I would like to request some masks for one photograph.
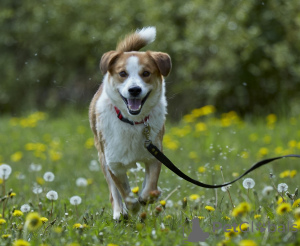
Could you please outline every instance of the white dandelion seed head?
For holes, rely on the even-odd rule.
[[[42,168],[43,167],[39,164],[37,164],[31,163],[30,166],[30,171],[37,172],[41,170]]]
[[[174,206],[174,204],[172,200],[167,200],[166,203],[165,207],[168,208],[170,208]]]
[[[91,171],[99,171],[100,169],[100,165],[99,167],[98,161],[94,160],[92,160],[89,165],[90,172]]]
[[[230,185],[225,186],[221,187],[221,189],[223,192],[227,192],[227,189],[228,191],[231,186],[232,185]]]
[[[30,211],[30,205],[29,204],[25,204],[21,206],[20,210],[24,213],[26,213]]]
[[[49,191],[46,195],[46,197],[50,200],[57,200],[58,198],[58,193],[56,191],[53,190]]]
[[[33,193],[38,194],[42,193],[43,190],[42,187],[37,184],[34,184],[33,188],[32,189]]]
[[[19,180],[22,180],[26,178],[26,176],[24,174],[20,173],[15,177]]]
[[[288,190],[288,185],[285,183],[282,183],[278,184],[278,188],[277,186],[278,192],[284,192]]]
[[[44,180],[48,182],[52,182],[54,180],[55,176],[52,172],[46,172],[43,176]]]
[[[80,187],[84,187],[88,185],[87,179],[81,177],[76,180],[76,185]]]
[[[265,196],[266,195],[268,195],[274,190],[272,186],[268,186],[264,187],[264,189],[262,190],[262,194]]]
[[[70,198],[70,203],[73,205],[79,205],[80,204],[82,200],[81,197],[77,196],[74,196]]]
[[[251,178],[246,178],[243,182],[243,187],[246,189],[252,189],[255,185],[255,181]]]
[[[3,164],[1,165],[0,166],[0,178],[2,179],[6,179],[4,180],[8,179],[8,178],[12,171],[11,167],[7,164]]]

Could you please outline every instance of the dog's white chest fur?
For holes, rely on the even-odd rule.
[[[143,134],[144,124],[134,125],[134,126],[124,122],[119,119],[109,98],[104,89],[101,97],[98,99],[96,109],[99,116],[97,119],[97,131],[100,132],[104,140],[104,149],[106,161],[107,164],[113,172],[117,172],[122,171],[119,169],[127,169],[136,166],[136,162],[146,162],[153,158],[144,147],[145,138]],[[158,135],[162,128],[164,123],[166,111],[166,101],[163,93],[161,99],[151,112],[149,116],[149,124],[151,128],[150,138],[156,145],[160,145],[160,143],[156,142]]]

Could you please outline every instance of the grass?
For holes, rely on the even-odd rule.
[[[27,245],[18,239],[23,239],[33,245],[183,245],[192,228],[192,219],[199,216],[201,228],[210,235],[206,241],[207,245],[294,245],[300,242],[299,232],[291,232],[291,225],[296,222],[295,229],[300,230],[300,214],[296,196],[292,197],[299,184],[298,170],[299,159],[286,159],[275,162],[257,170],[247,176],[255,181],[254,189],[244,189],[243,180],[236,183],[229,189],[230,195],[225,191],[199,188],[179,178],[163,167],[159,183],[162,193],[157,203],[143,207],[138,214],[118,223],[112,220],[112,212],[108,197],[108,188],[98,163],[92,160],[97,160],[97,153],[95,149],[87,115],[68,114],[63,118],[48,118],[46,113],[36,112],[24,117],[16,118],[2,117],[0,121],[0,162],[11,165],[12,173],[4,183],[1,179],[2,189],[0,231],[1,245]],[[230,181],[260,159],[286,154],[300,152],[300,118],[279,119],[274,115],[269,115],[264,119],[253,121],[242,121],[233,111],[217,117],[212,106],[207,106],[200,109],[195,109],[175,125],[168,124],[164,144],[164,153],[184,172],[194,178],[206,183],[213,184],[223,183],[222,170],[225,181]],[[250,225],[249,232],[225,232],[221,229],[212,230],[214,222],[238,226],[247,221]],[[128,172],[132,188],[142,187],[143,171],[132,172]],[[281,183],[287,183],[290,198],[283,192],[278,193],[274,188],[266,194],[261,192],[268,186],[276,187]],[[76,195],[82,197],[82,202],[77,206],[70,204],[69,198]],[[58,199],[53,201],[47,199],[46,194],[51,190],[58,192]],[[25,212],[17,217],[18,212],[23,204],[29,204],[31,212]],[[55,175],[54,181],[48,182],[43,177],[48,170]],[[277,226],[276,232],[270,232],[262,229],[267,227],[267,222]],[[251,221],[263,225],[259,231],[251,227]],[[33,193],[32,188],[40,185],[42,192],[38,194]],[[289,223],[289,231],[279,232]],[[40,224],[40,216],[46,221]],[[78,178],[83,178],[80,186]],[[32,211],[40,213],[35,215]],[[269,173],[273,174],[272,180]]]

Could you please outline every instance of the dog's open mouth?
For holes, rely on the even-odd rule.
[[[127,107],[130,114],[133,115],[137,115],[139,114],[151,91],[149,91],[145,97],[143,99],[139,98],[126,98],[122,96],[120,92],[119,93],[121,97],[125,103]]]

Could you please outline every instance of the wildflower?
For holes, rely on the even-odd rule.
[[[17,195],[16,194],[15,192],[14,192],[12,192],[8,195],[12,198]]]
[[[166,204],[166,201],[165,200],[161,200],[160,203],[164,208]]]
[[[116,244],[110,243],[106,246],[119,246]]]
[[[245,189],[252,189],[255,185],[255,181],[254,180],[250,178],[246,178],[243,182],[243,185]]]
[[[295,200],[292,207],[295,208],[299,207],[300,205],[300,198],[296,200]]]
[[[187,205],[187,199],[185,196],[182,201],[182,208],[185,209]]]
[[[288,187],[289,186],[285,183],[281,183],[279,184],[278,185],[278,189],[277,187],[278,191],[279,192],[283,192],[287,191]]]
[[[172,200],[167,200],[166,205],[167,208],[169,208],[173,207],[174,204]]]
[[[299,219],[295,222],[293,222],[293,228],[295,228],[300,229],[300,219]],[[294,225],[295,223],[296,227]],[[292,231],[295,232],[295,230]]]
[[[11,238],[13,236],[10,234],[5,234],[3,235],[2,236],[3,239]]]
[[[269,150],[267,148],[263,147],[259,149],[258,155],[260,156],[264,156],[268,154],[269,152]]]
[[[45,181],[50,182],[52,182],[54,180],[55,176],[52,172],[46,172],[43,177]]]
[[[249,153],[245,151],[244,150],[241,154],[241,157],[245,159],[249,158]]]
[[[198,216],[199,220],[202,220],[206,218],[202,216]]]
[[[2,179],[6,179],[4,180],[8,179],[9,175],[11,174],[12,170],[10,166],[6,164],[2,164],[1,166],[0,164],[0,178]]]
[[[43,190],[42,187],[36,184],[35,184],[33,188],[32,189],[33,193],[38,194],[42,193]]]
[[[42,166],[38,164],[31,163],[30,166],[30,171],[37,172],[41,170],[42,168]]]
[[[52,190],[50,191],[46,194],[46,197],[50,200],[57,200],[58,198],[58,193],[55,191]]]
[[[300,208],[299,207],[294,210],[294,215],[296,219],[300,219]]]
[[[273,192],[273,187],[271,186],[268,186],[264,187],[264,189],[262,191],[263,196],[269,195],[271,192],[272,190]]]
[[[280,173],[279,176],[281,178],[289,177],[290,175],[290,170],[286,170],[286,171]]]
[[[228,190],[230,190],[228,189],[232,186],[230,185],[225,186],[221,187],[221,189],[224,193],[225,192]]]
[[[45,180],[41,177],[37,177],[36,180],[39,185],[43,185],[45,182]]]
[[[99,171],[100,169],[98,162],[96,160],[92,160],[90,163],[89,167],[90,171]]]
[[[4,219],[0,219],[0,225],[2,225],[6,223],[6,220]]]
[[[26,218],[25,224],[25,228],[26,228],[30,231],[34,231],[38,229],[42,224],[42,222],[39,214],[35,212],[31,212],[33,213],[29,213]]]
[[[47,222],[49,220],[45,217],[41,217],[40,220],[41,220],[43,224]]]
[[[17,152],[13,154],[12,154],[10,158],[11,158],[11,161],[16,162],[20,161],[22,159],[23,155],[24,154],[20,151]]]
[[[13,214],[11,214],[15,217],[18,217],[23,216],[23,212],[19,210],[14,210]]]
[[[281,197],[279,197],[277,201],[277,204],[280,204],[284,202],[283,198]]]
[[[133,188],[132,189],[131,191],[135,194],[137,194],[139,190],[139,187],[138,186]]]
[[[243,215],[248,212],[249,212],[251,207],[249,206],[251,205],[246,202],[244,202],[240,203],[237,207],[234,208],[232,212],[232,216],[236,217],[239,216]]]
[[[197,153],[195,151],[191,151],[190,153],[189,151],[189,158],[192,159],[197,159],[198,157]]]
[[[257,245],[254,241],[250,240],[241,240],[238,245],[241,246],[257,246]]]
[[[80,187],[86,187],[88,184],[87,180],[84,178],[81,177],[76,180],[76,185]]]
[[[87,149],[91,149],[94,145],[94,138],[88,138],[85,143],[85,146]]]
[[[262,217],[261,216],[260,214],[255,214],[254,217],[254,219],[258,219]]]
[[[292,170],[290,173],[290,177],[292,178],[297,174],[297,170]]]
[[[227,232],[224,233],[225,238],[229,239],[238,235],[238,232],[236,232],[235,233],[234,228],[232,228],[228,231],[227,229]]]
[[[205,123],[201,122],[197,123],[195,127],[197,133],[198,132],[202,132],[207,130],[207,127]]]
[[[79,205],[80,204],[82,200],[81,197],[77,196],[74,196],[70,198],[70,203],[73,205]]]
[[[225,218],[223,219],[228,221],[231,220],[231,218],[227,216],[226,216],[222,218]]]
[[[205,209],[210,212],[212,211],[216,211],[214,210],[216,209],[211,206],[205,206]]]
[[[288,203],[283,203],[281,204],[277,207],[276,212],[277,214],[282,215],[286,213],[286,212],[290,212],[292,209],[291,210],[291,205]]]
[[[199,173],[204,173],[206,170],[206,168],[202,166],[203,167],[199,167],[198,170]]]
[[[80,223],[76,223],[73,225],[73,229],[74,228],[78,229],[83,227]]]
[[[172,217],[171,215],[168,215],[164,218],[169,219],[173,218]]]
[[[193,200],[194,201],[199,199],[200,197],[200,196],[196,194],[193,194],[189,196],[190,200]]]
[[[232,175],[234,177],[238,177],[239,175],[239,173],[237,172],[233,172]]]
[[[22,239],[17,239],[19,240],[14,241],[12,245],[15,246],[30,246],[30,243]]]
[[[26,204],[25,204],[21,206],[20,210],[24,213],[31,211],[30,210],[30,205]]]

